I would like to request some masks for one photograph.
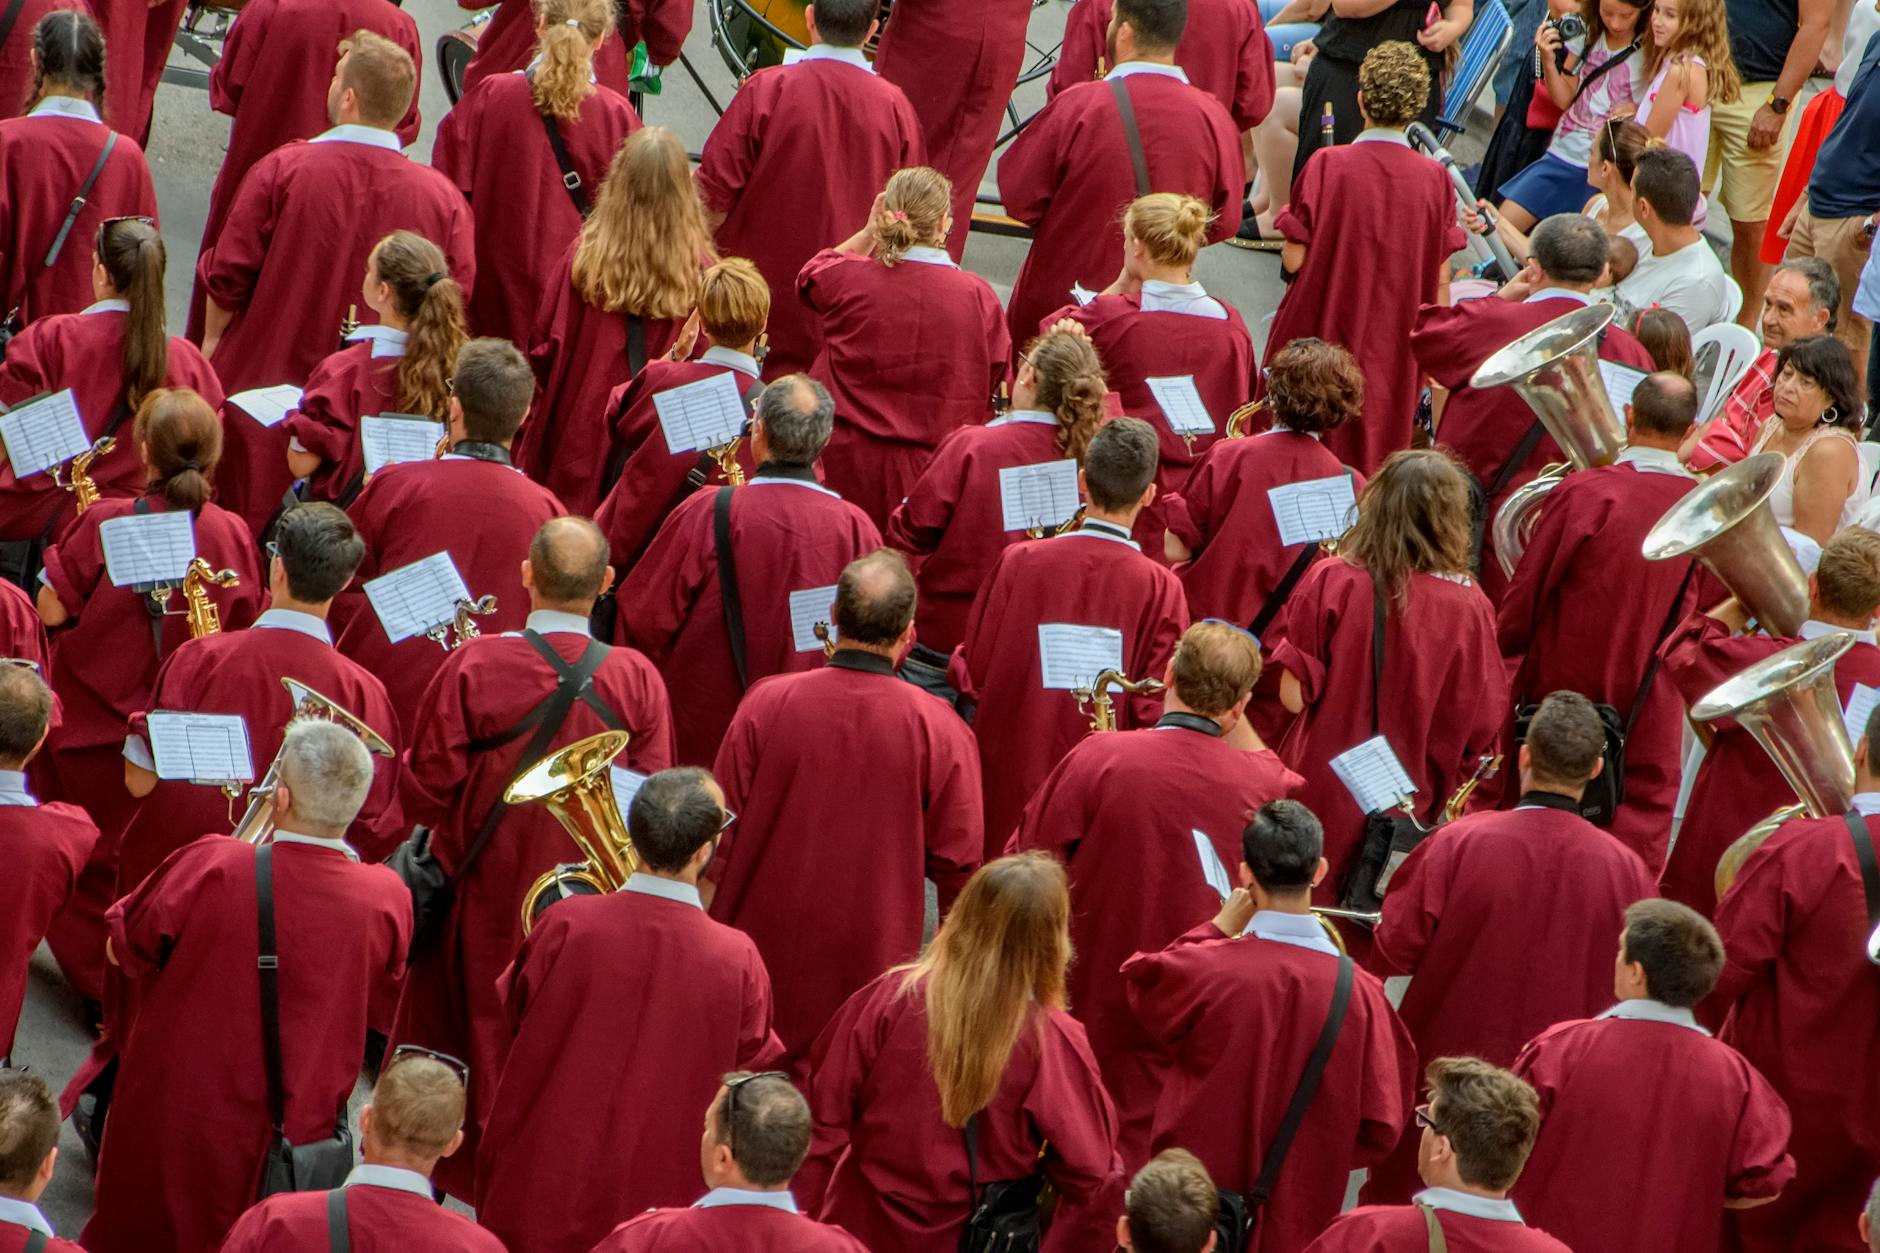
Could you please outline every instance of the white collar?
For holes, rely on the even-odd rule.
[[[771,1207],[790,1213],[798,1213],[798,1208],[790,1191],[758,1191],[724,1187],[713,1189],[696,1203],[693,1208],[711,1208],[736,1205],[750,1205]]]
[[[873,74],[875,71],[860,48],[838,46],[819,43],[804,49],[792,49],[785,52],[782,62],[784,66],[796,65],[804,62],[825,60],[839,62]]]
[[[1129,537],[1129,533],[1110,523],[1086,518],[1080,528],[1051,538],[1063,539],[1076,538],[1095,538],[1114,543],[1122,544],[1140,552],[1140,545]]]
[[[527,617],[525,627],[539,634],[568,633],[591,637],[590,620],[575,614],[550,610],[534,610]]]
[[[372,358],[401,357],[406,353],[408,335],[406,331],[379,324],[366,324],[358,327],[345,338],[347,343],[371,341],[371,354]]]
[[[0,770],[0,806],[36,807],[38,803],[37,798],[30,792],[26,773],[22,771],[8,770]]]
[[[816,482],[800,479],[755,474],[745,483],[746,487],[781,485],[787,485],[817,491],[840,500],[840,494]]]
[[[907,249],[903,255],[903,260],[958,269],[957,265],[945,249],[924,245],[918,245]]]
[[[436,1195],[429,1177],[410,1169],[380,1164],[361,1163],[353,1167],[344,1182],[344,1186],[364,1185],[406,1191],[423,1197],[428,1201],[434,1201]]]
[[[654,897],[703,909],[702,898],[697,886],[640,872],[635,872],[620,890]]]
[[[128,313],[130,308],[128,300],[118,298],[116,299],[106,299],[97,301],[80,311],[81,315],[111,312]]]
[[[1221,303],[1209,296],[1200,283],[1175,284],[1163,280],[1149,279],[1141,283],[1140,306],[1143,312],[1165,312],[1225,321],[1228,315]]]
[[[356,123],[336,125],[309,141],[313,143],[332,142],[347,142],[376,147],[396,153],[402,152],[397,136],[393,131]]]
[[[1316,441],[1322,442],[1322,433],[1298,431],[1277,422],[1265,432],[1260,432],[1259,436],[1265,436],[1281,434],[1300,435]]]
[[[1115,80],[1136,74],[1154,74],[1172,78],[1187,84],[1190,80],[1184,71],[1179,65],[1134,61],[1117,64],[1105,77],[1105,81]]]
[[[1639,472],[1665,474],[1691,479],[1695,478],[1679,460],[1676,453],[1668,450],[1642,447],[1628,447],[1617,457],[1616,464],[1632,465]]]
[[[1057,425],[1058,421],[1056,415],[1044,411],[1030,410],[1011,410],[1000,417],[986,424],[989,428],[1010,424],[1024,424]]]
[[[0,1196],[0,1221],[37,1231],[51,1238],[56,1234],[39,1209],[32,1203],[12,1197]]]
[[[1246,933],[1263,940],[1278,942],[1339,957],[1338,949],[1316,917],[1270,910],[1260,910],[1253,915]]]
[[[1557,287],[1545,287],[1534,292],[1525,299],[1522,303],[1532,303],[1549,299],[1566,299],[1582,305],[1590,305],[1593,301],[1588,293]]]
[[[1360,132],[1354,139],[1353,143],[1368,142],[1392,143],[1405,147],[1411,146],[1407,137],[1402,131],[1384,128],[1369,128]]]
[[[29,112],[28,117],[55,116],[87,121],[102,125],[102,120],[96,108],[90,101],[75,97],[53,95],[44,98]]]
[[[341,853],[353,862],[358,862],[360,858],[356,851],[346,842],[319,838],[286,831],[276,830],[270,838],[275,844],[294,844],[305,845]]]
[[[257,617],[253,624],[254,628],[292,630],[330,645],[332,640],[328,623],[320,617],[299,611],[272,607]]]
[[[1855,636],[1857,641],[1872,644],[1877,644],[1875,629],[1856,631],[1808,618],[1802,625],[1798,632],[1798,637],[1805,641],[1812,641],[1839,632],[1847,632]]]
[[[1852,800],[1852,808],[1859,813],[1869,816],[1880,815],[1880,793],[1868,792],[1855,794]]]
[[[1412,1197],[1413,1203],[1433,1209],[1444,1210],[1487,1220],[1525,1223],[1513,1201],[1507,1198],[1487,1198],[1444,1187],[1429,1187]]]
[[[701,364],[712,364],[725,366],[742,373],[754,379],[761,378],[761,368],[753,355],[720,346],[713,346],[705,351],[698,359]]]
[[[1602,1020],[1614,1019],[1652,1022],[1683,1027],[1707,1036],[1712,1034],[1697,1022],[1692,1011],[1687,1008],[1675,1007],[1650,999],[1641,998],[1622,1001],[1596,1017]]]

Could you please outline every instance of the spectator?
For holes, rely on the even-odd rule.
[[[1615,299],[1622,309],[1641,310],[1655,304],[1673,311],[1683,318],[1693,333],[1729,318],[1734,312],[1733,301],[1740,299],[1712,249],[1692,223],[1700,199],[1698,171],[1687,155],[1668,148],[1652,148],[1639,157],[1633,181],[1635,215],[1651,243],[1651,255],[1640,262],[1630,276],[1616,288]]]
[[[1653,307],[1640,311],[1634,317],[1631,328],[1633,334],[1652,357],[1656,370],[1678,374],[1689,382],[1694,377],[1694,358],[1690,329],[1679,316],[1666,309]]]
[[[1778,522],[1824,545],[1839,527],[1850,525],[1871,491],[1861,468],[1857,445],[1861,408],[1854,370],[1844,346],[1828,335],[1814,335],[1794,342],[1778,353],[1774,391],[1774,415],[1767,421],[1753,450],[1783,453],[1788,462],[1770,500]]]
[[[1415,41],[1428,74],[1428,84],[1422,85],[1423,103],[1407,119],[1433,124],[1442,102],[1444,53],[1469,27],[1474,17],[1474,0],[1451,0],[1440,4],[1434,21],[1427,0],[1332,0],[1314,42],[1316,52],[1304,76],[1300,107],[1301,127],[1292,170],[1297,181],[1313,153],[1324,147],[1349,144],[1372,123],[1364,120],[1359,103],[1359,71],[1365,57],[1385,43]],[[1333,133],[1327,139],[1321,121],[1329,108]]]
[[[1650,81],[1640,99],[1635,119],[1652,137],[1685,154],[1700,170],[1707,158],[1713,102],[1728,103],[1741,95],[1740,78],[1730,54],[1724,0],[1658,0],[1651,11],[1651,50],[1643,71]],[[1703,222],[1704,210],[1701,200],[1696,221]]]

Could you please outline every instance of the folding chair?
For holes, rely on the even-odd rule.
[[[1512,21],[1500,0],[1478,0],[1473,21],[1459,42],[1459,57],[1450,78],[1442,109],[1435,128],[1439,139],[1445,144],[1465,130],[1478,98],[1488,86],[1512,38]]]

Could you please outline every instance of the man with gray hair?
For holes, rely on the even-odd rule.
[[[694,493],[676,508],[617,591],[620,639],[643,652],[660,668],[669,688],[687,692],[674,713],[678,762],[709,766],[745,690],[764,676],[812,669],[822,664],[821,643],[812,633],[813,622],[827,617],[836,581],[849,562],[881,545],[880,533],[864,511],[819,483],[816,464],[833,429],[834,405],[822,385],[804,375],[789,375],[767,386],[758,401],[749,440],[758,467],[745,487]]]
[[[373,757],[357,736],[339,724],[308,719],[291,723],[283,741],[277,786],[267,801],[274,831],[260,846],[212,834],[181,848],[109,911],[107,957],[135,984],[139,1008],[135,1030],[123,1044],[111,1113],[97,1162],[96,1209],[80,1240],[93,1251],[216,1248],[251,1200],[271,1143],[269,1083],[263,1048],[259,921],[264,889],[271,903],[285,1136],[296,1145],[331,1138],[355,1083],[371,1000],[403,975],[412,919],[410,894],[393,872],[361,863],[344,838],[373,781]]]

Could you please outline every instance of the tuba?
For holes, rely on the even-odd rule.
[[[1472,389],[1511,386],[1534,412],[1540,423],[1567,455],[1570,462],[1547,465],[1540,475],[1511,494],[1493,519],[1492,529],[1497,559],[1506,575],[1512,575],[1533,529],[1541,502],[1572,470],[1612,464],[1624,447],[1624,428],[1611,403],[1599,370],[1598,341],[1617,313],[1610,304],[1594,304],[1560,317],[1517,339],[1488,358],[1469,381]]]
[[[1113,686],[1128,694],[1155,693],[1165,690],[1165,684],[1160,680],[1147,677],[1133,682],[1117,670],[1104,670],[1097,675],[1089,687],[1074,688],[1071,693],[1080,713],[1089,715],[1091,730],[1099,732],[1115,731],[1117,726],[1113,702],[1109,692]]]
[[[543,804],[566,829],[585,858],[583,862],[557,865],[539,877],[529,888],[521,903],[521,929],[526,937],[543,910],[558,901],[574,895],[603,895],[620,889],[640,865],[611,783],[611,763],[626,747],[630,738],[625,731],[608,731],[572,743],[530,766],[507,787],[501,800],[508,806],[534,801]]]
[[[1783,823],[1804,813],[1818,818],[1847,812],[1855,791],[1855,764],[1834,679],[1835,662],[1856,642],[1853,633],[1842,631],[1792,646],[1762,660],[1712,690],[1690,710],[1697,723],[1733,717],[1763,747],[1802,802],[1775,812],[1734,842],[1719,860],[1715,885],[1719,897],[1727,890],[1746,861]]]
[[[1691,554],[1708,566],[1766,630],[1785,637],[1797,634],[1809,611],[1808,581],[1780,529],[1768,500],[1784,470],[1784,458],[1778,453],[1758,453],[1709,477],[1668,509],[1644,540],[1643,555],[1650,560],[1668,560]]]
[[[286,725],[305,720],[322,720],[340,724],[358,736],[374,756],[395,757],[396,751],[379,733],[333,700],[298,680],[283,676],[280,681],[295,704]],[[261,781],[249,792],[247,806],[231,833],[233,838],[252,844],[265,843],[272,835],[271,799],[278,785],[280,765],[285,746],[283,740]]]
[[[201,556],[191,560],[183,580],[182,589],[185,601],[185,614],[190,637],[194,639],[217,633],[221,630],[218,608],[209,595],[207,585],[212,584],[221,587],[233,587],[239,585],[239,577],[233,569],[215,570]],[[167,604],[168,589],[164,589],[164,599]]]

